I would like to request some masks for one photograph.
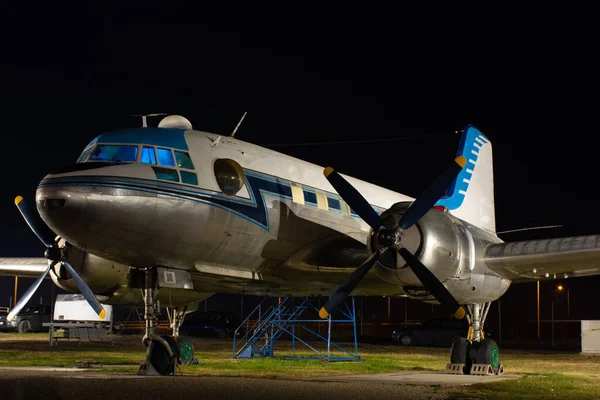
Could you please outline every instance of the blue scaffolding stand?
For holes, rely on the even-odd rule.
[[[304,297],[299,305],[295,305],[293,297],[284,297],[280,303],[267,308],[263,305],[267,297],[252,311],[236,330],[233,343],[232,358],[251,358],[274,357],[287,359],[320,360],[325,362],[340,361],[361,361],[358,350],[354,297],[351,297],[350,304],[345,303],[325,320],[318,318],[319,309],[313,304],[315,299]],[[353,352],[331,341],[333,324],[352,324],[353,340]],[[291,355],[274,356],[275,346],[285,333],[291,340]],[[298,342],[305,347],[302,348],[311,350],[315,355],[309,356],[297,354],[296,343]],[[327,336],[325,337],[307,325],[318,325],[327,324]],[[300,332],[311,339],[298,337]],[[317,349],[317,347],[326,345],[326,349]],[[316,313],[315,319],[308,317]],[[306,319],[299,319],[306,315]]]

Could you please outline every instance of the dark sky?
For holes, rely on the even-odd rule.
[[[0,54],[0,90],[4,165],[0,195],[0,256],[40,256],[42,249],[12,204],[17,193],[32,201],[37,184],[46,173],[74,162],[85,145],[98,134],[113,129],[139,126],[139,120],[130,115],[145,112],[164,112],[185,115],[197,129],[229,134],[245,110],[249,112],[236,137],[258,144],[288,144],[409,138],[399,141],[272,147],[280,151],[416,197],[454,155],[459,138],[454,132],[470,122],[491,138],[494,148],[497,222],[498,230],[559,223],[565,227],[552,232],[533,232],[519,238],[597,233],[600,220],[594,198],[598,155],[596,150],[598,96],[596,28],[592,6],[535,4],[429,2],[417,5],[393,5],[350,3],[329,6],[296,2],[265,6],[229,5],[225,8],[168,8],[167,3],[115,10],[89,6],[5,6],[0,16],[0,34],[4,40]]]

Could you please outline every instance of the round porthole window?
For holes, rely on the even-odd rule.
[[[244,175],[242,167],[235,161],[231,159],[217,159],[214,164],[214,172],[217,183],[222,192],[231,196],[237,194],[244,184]]]

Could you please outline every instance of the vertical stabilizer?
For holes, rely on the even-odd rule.
[[[459,146],[457,156],[463,155],[467,160],[466,167],[461,171],[453,185],[449,188],[446,195],[435,205],[446,206],[451,214],[474,225],[495,233],[495,220],[492,147],[490,140],[475,127],[468,125],[463,132]]]

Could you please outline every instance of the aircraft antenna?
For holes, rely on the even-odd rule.
[[[496,234],[501,234],[517,232],[533,230],[544,229],[549,229],[561,227],[564,225],[548,225],[546,226],[539,226],[523,228],[508,230],[503,231],[499,232],[496,232]]]
[[[142,118],[142,126],[143,128],[148,127],[147,124],[147,117],[151,116],[155,116],[168,115],[165,113],[152,113],[148,114],[136,114],[131,116],[138,116]]]
[[[244,113],[237,125],[231,134],[230,137],[234,137],[235,134],[237,130],[241,124],[245,117],[247,113],[248,112],[244,112]]]

